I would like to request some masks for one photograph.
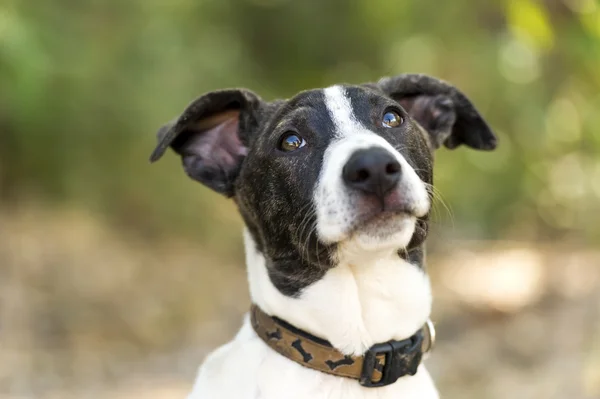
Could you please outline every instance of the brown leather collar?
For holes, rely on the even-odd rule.
[[[255,331],[262,340],[275,351],[288,358],[304,366],[332,375],[356,379],[365,387],[377,387],[391,384],[402,376],[415,374],[424,354],[431,350],[435,339],[433,325],[429,322],[410,338],[400,341],[393,340],[372,346],[363,356],[350,356],[342,354],[327,341],[305,332],[276,317],[270,316],[255,305],[251,306],[251,322]]]

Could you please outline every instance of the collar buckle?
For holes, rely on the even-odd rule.
[[[364,360],[359,382],[363,387],[379,387],[389,385],[395,382],[401,377],[407,375],[415,375],[422,359],[423,353],[423,333],[421,331],[412,337],[404,340],[399,341],[393,340],[372,346],[364,355]],[[381,378],[375,382],[372,375],[377,372],[381,373]],[[384,364],[380,363],[384,358]]]
[[[424,327],[425,335],[423,341],[423,354],[427,354],[431,352],[435,346],[436,340],[436,331],[433,323],[429,318]]]

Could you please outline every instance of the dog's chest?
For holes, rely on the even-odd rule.
[[[296,298],[285,296],[274,287],[268,276],[265,258],[257,250],[246,232],[247,261],[252,301],[267,313],[280,316],[293,325],[327,340],[345,354],[361,354],[375,343],[408,338],[421,328],[429,316],[431,308],[431,293],[428,279],[423,270],[395,256],[373,256],[353,262],[342,262],[327,272],[323,278],[308,287]],[[405,376],[392,385],[376,388],[363,388],[356,380],[330,375],[304,367],[282,356],[266,345],[256,334],[246,318],[242,328],[233,341],[211,353],[201,368],[193,391],[188,399],[210,398],[261,399],[321,399],[374,398],[435,399],[439,397],[425,368],[421,366],[415,376]]]
[[[344,353],[358,355],[363,353],[374,344],[394,339],[401,340],[409,337],[422,327],[430,315],[432,299],[429,281],[423,270],[402,260],[396,256],[376,257],[356,263],[360,267],[341,263],[327,272],[323,278],[305,289],[300,298],[290,298],[280,293],[270,282],[264,257],[256,251],[251,243],[247,242],[247,262],[252,301],[269,314],[276,315],[297,327],[327,340]],[[245,234],[246,240],[250,240],[249,235]]]
[[[194,389],[188,399],[210,398],[215,399],[359,399],[385,399],[389,398],[416,399],[438,399],[438,394],[428,373],[422,364],[415,376],[402,378],[392,385],[378,388],[362,388],[356,380],[329,375],[303,367],[278,354],[268,347],[257,337],[246,319],[241,330],[233,341],[213,352],[206,360],[200,370]]]

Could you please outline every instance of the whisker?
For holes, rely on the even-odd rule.
[[[432,195],[433,204],[432,211],[433,215],[437,217],[440,216],[437,212],[439,208],[438,209],[438,204],[441,205],[448,215],[449,216],[452,228],[455,229],[454,220],[455,222],[454,215],[450,207],[444,199],[439,191],[436,187],[430,184],[424,183]]]
[[[301,224],[299,228],[299,233],[298,237],[302,244],[300,248],[300,253],[301,259],[308,260],[308,255],[309,255],[308,251],[306,247],[308,246],[308,242],[312,233],[310,230],[304,239],[304,233],[308,227],[310,223],[311,218],[316,214],[316,210],[314,208],[310,208],[305,215]],[[310,203],[306,205],[311,205]]]

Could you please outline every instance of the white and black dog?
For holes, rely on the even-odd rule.
[[[170,146],[181,158],[187,175],[235,201],[245,223],[246,262],[253,308],[234,340],[211,353],[200,368],[190,399],[264,399],[403,398],[433,399],[439,396],[430,376],[421,363],[424,336],[432,305],[430,284],[424,268],[424,243],[428,230],[428,217],[433,197],[432,185],[433,151],[443,144],[450,150],[462,144],[478,150],[493,150],[497,143],[493,133],[467,97],[451,85],[426,75],[406,74],[363,85],[341,85],[301,92],[291,99],[265,102],[248,90],[231,89],[208,93],[193,101],[179,117],[159,130],[159,143],[150,160],[158,160]]]

